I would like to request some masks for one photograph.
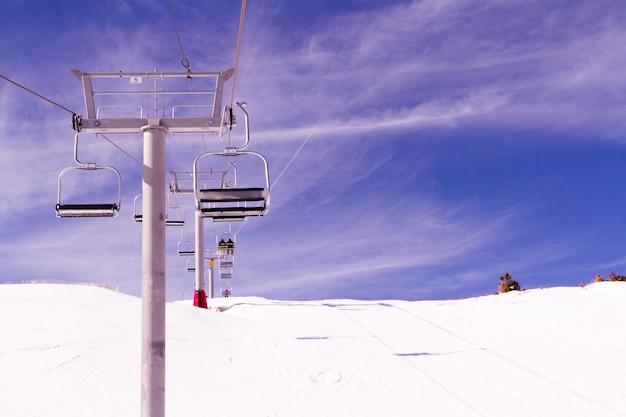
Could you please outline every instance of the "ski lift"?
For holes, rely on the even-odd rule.
[[[186,261],[186,268],[187,272],[194,272],[194,274],[196,270],[195,263],[195,258],[191,258]]]
[[[137,222],[142,222],[142,213],[141,213],[139,208],[138,207],[138,202],[141,198],[143,194],[139,194],[135,196],[134,201],[134,213],[133,217],[136,223]]]
[[[219,262],[220,269],[232,269],[234,266],[234,259],[231,257],[227,257],[224,259],[220,259],[220,264]]]
[[[234,259],[234,255],[223,255],[218,258],[219,273],[220,279],[229,279],[233,278]]]
[[[168,195],[168,200],[166,208],[166,220],[165,222],[166,226],[185,226],[184,212],[184,208],[177,205],[172,205],[170,202],[170,195]],[[142,197],[142,194],[138,194],[134,199],[134,217],[135,222],[142,222],[143,218],[141,211],[141,204],[137,204]],[[181,214],[181,218],[177,219],[170,219],[169,212],[169,208],[174,208],[179,210]]]
[[[223,297],[227,298],[231,296],[232,294],[232,287],[230,286],[224,286],[226,287],[221,287],[221,293]]]
[[[224,269],[232,269],[234,265],[234,262],[231,260],[227,260],[229,261],[224,261],[220,263],[220,267]]]
[[[166,224],[168,226],[185,226],[185,208],[179,205],[177,195],[173,192],[168,193],[167,201]],[[172,218],[170,215],[170,209],[177,210],[180,216],[180,217],[176,218]],[[172,203],[172,195],[176,201]]]
[[[177,252],[179,256],[193,256],[195,253],[194,243],[192,241],[185,239],[178,241],[177,248]]]
[[[78,151],[78,138],[79,132],[76,132],[74,143],[74,159],[77,165],[68,167],[62,170],[58,178],[58,191],[56,209],[56,216],[60,218],[81,217],[114,217],[118,214],[121,204],[121,175],[117,169],[109,166],[99,166],[92,162],[86,163],[80,162],[77,155]],[[117,180],[117,195],[114,202],[104,203],[67,203],[67,197],[63,195],[62,188],[63,180],[67,173],[74,170],[87,172],[108,171],[113,172]]]
[[[269,209],[270,186],[268,164],[267,160],[259,153],[244,150],[249,144],[249,133],[248,116],[243,103],[236,103],[245,114],[245,144],[239,148],[228,147],[222,152],[207,152],[200,155],[195,159],[193,166],[193,184],[197,207],[203,217],[208,217],[215,221],[229,222],[234,221],[241,221],[250,216],[263,216]],[[198,171],[198,161],[207,158],[213,172],[215,166],[223,167],[231,176],[223,176],[218,186],[208,187],[201,183],[203,173]],[[235,160],[241,165],[235,165]]]
[[[202,154],[195,160],[193,169],[194,181],[194,192],[199,210],[202,216],[212,218],[212,220],[226,222],[243,220],[250,216],[263,216],[269,209],[269,199],[270,195],[268,165],[267,160],[259,153],[247,151],[240,151],[233,148],[227,149],[223,152],[209,152]],[[216,161],[221,158],[229,160],[228,164],[232,167],[234,178],[233,182],[222,181],[219,187],[206,188],[200,185],[199,179],[202,173],[198,172],[198,162],[204,158],[210,158]],[[247,162],[255,162],[260,166],[259,173],[262,173],[262,180],[256,178],[257,184],[241,186],[241,179],[234,165],[230,160],[237,158],[243,160],[247,158]]]
[[[235,235],[231,230],[231,226],[229,225],[228,231],[216,235],[216,241],[219,253],[221,254],[234,255],[234,251],[236,244],[236,239]]]

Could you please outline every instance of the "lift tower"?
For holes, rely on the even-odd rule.
[[[212,133],[221,135],[223,131],[222,102],[224,83],[234,75],[234,68],[221,72],[179,72],[87,73],[72,69],[73,74],[82,82],[85,97],[86,117],[75,117],[74,127],[77,131],[98,134],[127,134],[140,133],[143,139],[142,226],[142,310],[141,417],[165,417],[165,269],[166,183],[166,134]],[[66,217],[71,217],[71,213],[66,212]]]

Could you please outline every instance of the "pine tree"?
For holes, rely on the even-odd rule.
[[[499,278],[500,281],[498,287],[498,293],[503,293],[511,291],[520,291],[520,285],[517,281],[513,280],[509,273],[507,271],[504,275]]]

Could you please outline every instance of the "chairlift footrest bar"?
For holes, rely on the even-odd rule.
[[[183,226],[185,225],[185,221],[183,220],[166,220],[166,226]]]
[[[165,223],[166,226],[184,226],[185,222],[184,220],[166,220]],[[135,222],[142,223],[143,221],[143,216],[140,214],[136,215],[134,215],[134,218]]]
[[[116,204],[57,204],[56,209],[57,217],[64,218],[93,217],[116,217],[119,211],[119,206]]]
[[[228,221],[240,219],[242,220],[246,217],[255,216],[253,217],[263,216],[266,211],[265,207],[210,207],[208,208],[204,207],[200,209],[202,217],[208,217],[213,218],[214,221]]]
[[[234,222],[243,221],[245,220],[245,216],[228,216],[220,217],[208,216],[204,215],[201,217],[211,217],[213,222]]]

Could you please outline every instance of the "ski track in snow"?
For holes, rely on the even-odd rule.
[[[551,396],[563,397],[561,401],[581,403],[579,410],[588,409],[597,412],[599,407],[612,415],[621,416],[626,414],[599,399],[590,396],[565,384],[558,382],[541,372],[533,369],[512,358],[473,341],[455,332],[404,308],[396,304],[384,302],[360,304],[325,304],[326,306],[338,309],[374,340],[391,353],[404,360],[407,364],[448,394],[453,400],[457,401],[472,414],[480,416],[493,415],[498,411],[485,406],[486,402],[481,404],[471,396],[462,394],[443,378],[419,365],[426,357],[443,356],[473,352],[489,356],[489,360],[484,360],[480,362],[493,362],[493,359],[502,362],[499,367],[511,366],[516,368],[534,379],[533,385],[542,387],[537,390],[539,395],[545,389],[549,390]],[[449,336],[448,341],[437,341],[438,346],[450,346],[450,350],[426,351],[412,351],[406,337],[398,340],[397,333],[405,335],[415,332],[415,327],[408,325],[405,331],[398,328],[398,323],[408,324],[400,317],[396,317],[398,312],[409,316],[423,324],[435,329],[443,335],[442,340]],[[395,323],[393,330],[389,329],[389,323]],[[376,320],[371,320],[372,315],[376,315]]]
[[[527,374],[537,379],[536,383],[540,384],[544,383],[550,385],[557,390],[550,390],[550,395],[555,396],[559,395],[563,397],[563,402],[575,402],[580,405],[579,410],[589,409],[594,415],[598,415],[598,408],[602,409],[612,415],[624,417],[625,413],[601,400],[593,397],[580,390],[574,388],[551,377],[546,373],[531,367],[518,360],[513,359],[510,355],[506,355],[497,351],[492,348],[482,345],[460,334],[397,305],[393,307],[445,333],[466,343],[477,351],[482,352],[505,364],[510,365]]]
[[[444,355],[457,352],[449,352],[429,353],[425,352],[401,353],[406,351],[394,347],[396,341],[386,337],[381,337],[380,334],[385,334],[384,329],[375,329],[369,321],[369,325],[365,325],[358,319],[355,316],[359,315],[358,309],[346,308],[339,307],[339,310],[353,321],[358,327],[362,329],[392,354],[397,356],[407,364],[436,385],[448,394],[452,400],[457,401],[464,407],[468,409],[471,414],[482,416],[482,414],[468,401],[446,386],[436,378],[420,368],[416,361],[409,360],[412,357],[416,357],[434,355]],[[396,309],[396,306],[386,303],[378,303],[378,306],[382,306],[384,310],[392,309]],[[393,319],[387,323],[387,319],[384,325],[388,327],[388,323],[394,323]],[[405,313],[415,317],[420,318],[401,309]],[[379,316],[381,311],[377,309],[375,311]]]

